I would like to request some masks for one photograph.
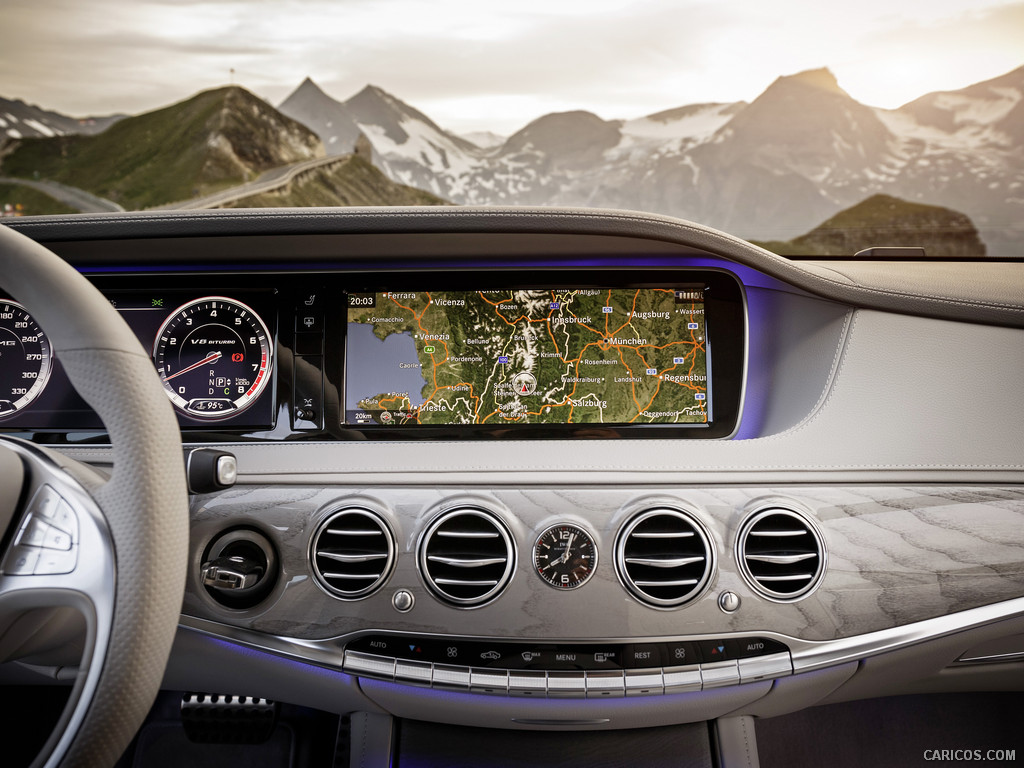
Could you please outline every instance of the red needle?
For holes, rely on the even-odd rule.
[[[205,358],[167,377],[163,378],[165,382],[203,365],[214,362],[222,357],[220,350],[212,353]]]

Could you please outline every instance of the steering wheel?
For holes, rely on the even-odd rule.
[[[85,649],[69,700],[58,725],[33,766],[113,766],[142,723],[158,691],[180,615],[187,559],[188,505],[179,428],[147,353],[108,301],[75,270],[46,248],[0,225],[0,279],[4,288],[33,315],[47,334],[74,388],[102,419],[113,446],[113,470],[109,479],[85,466],[37,445],[0,436],[0,639],[29,632],[45,608],[74,607],[85,617]]]

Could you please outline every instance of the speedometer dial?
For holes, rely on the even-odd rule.
[[[0,420],[7,418],[28,406],[43,390],[49,378],[52,365],[52,356],[49,341],[36,322],[19,303],[8,300],[0,300]]]
[[[251,308],[240,302],[222,297],[205,297],[188,303],[175,310],[159,329],[154,347],[154,360],[165,389],[176,408],[194,418],[214,420],[229,418],[249,407],[265,389],[272,372],[272,344],[266,325]]]

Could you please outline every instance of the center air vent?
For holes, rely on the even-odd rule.
[[[499,594],[511,579],[515,562],[515,553],[511,538],[501,523],[490,514],[477,509],[461,508],[446,513],[433,522],[424,535],[420,551],[420,567],[428,587],[443,600],[462,606],[472,606],[484,603]]]
[[[395,559],[395,549],[391,532],[383,521],[374,513],[361,508],[348,508],[335,513],[322,524],[312,540],[311,557],[314,572],[319,583],[332,595],[351,600],[369,596],[383,584],[391,572]]]
[[[616,564],[622,583],[641,601],[659,607],[673,607],[678,606],[698,596],[707,584],[714,569],[714,552],[703,526],[688,514],[673,509],[652,509],[637,516],[620,533],[616,547]]]
[[[791,601],[807,595],[819,584],[823,575],[826,557],[823,541],[816,527],[805,517],[789,509],[773,507],[757,512],[742,526],[737,542],[737,559],[744,577],[750,586],[763,596],[776,601]]]

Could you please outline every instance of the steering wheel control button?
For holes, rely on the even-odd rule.
[[[28,547],[43,547],[48,533],[52,530],[50,525],[32,516],[27,519],[26,524],[21,530],[15,544]]]
[[[725,591],[719,595],[719,606],[723,612],[731,614],[740,608],[741,601],[738,595],[731,591]]]
[[[47,526],[44,535],[44,539],[41,546],[47,549],[69,551],[72,547],[71,535],[53,526]]]
[[[29,575],[33,574],[40,555],[40,549],[34,547],[22,546],[14,546],[8,553],[4,561],[2,569],[4,574],[11,575]]]
[[[700,668],[704,689],[737,685],[740,681],[738,663],[734,660],[702,664]]]
[[[42,549],[39,553],[39,557],[33,571],[35,575],[50,575],[71,573],[77,565],[77,553],[76,549],[62,550]]]
[[[39,490],[33,500],[29,509],[31,515],[36,516],[43,520],[50,521],[54,519],[57,513],[57,508],[62,499],[54,489],[48,485],[43,485]]]
[[[738,660],[738,665],[741,683],[754,682],[792,675],[792,662],[789,652],[769,655]]]
[[[78,520],[76,514],[62,498],[57,505],[55,516],[50,520],[51,526],[59,529],[70,535],[73,542],[78,542]]]

